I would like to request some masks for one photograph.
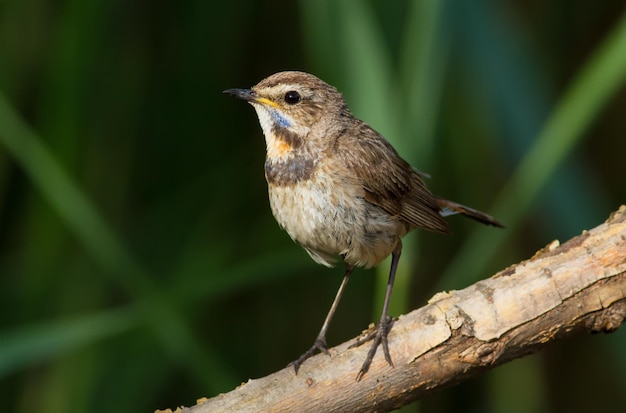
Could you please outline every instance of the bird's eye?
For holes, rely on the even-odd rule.
[[[301,100],[301,98],[300,94],[296,91],[289,91],[285,94],[284,98],[285,102],[291,105],[296,104]]]

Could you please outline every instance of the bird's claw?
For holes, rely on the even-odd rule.
[[[289,365],[293,365],[296,375],[299,369],[303,362],[314,355],[318,352],[323,353],[330,355],[326,341],[325,337],[317,337],[314,343],[309,350],[308,350],[303,354],[296,360]]]

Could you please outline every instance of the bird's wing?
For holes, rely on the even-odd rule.
[[[448,233],[448,227],[446,222],[439,213],[440,208],[435,198],[426,187],[420,175],[404,160],[400,157],[392,146],[379,134],[364,123],[360,122],[357,128],[342,134],[335,144],[335,150],[342,152],[340,158],[349,172],[355,175],[364,190],[367,201],[380,207],[390,214],[398,217],[412,226],[443,233]]]

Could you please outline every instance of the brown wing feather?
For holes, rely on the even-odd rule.
[[[345,166],[357,176],[362,184],[366,194],[365,199],[373,204],[378,205],[390,214],[397,216],[411,226],[443,233],[449,233],[447,223],[439,213],[440,208],[435,197],[429,191],[418,173],[404,160],[400,157],[392,146],[379,134],[367,125],[361,122],[356,130],[346,131],[336,143],[335,150],[341,151],[341,159],[345,161]]]

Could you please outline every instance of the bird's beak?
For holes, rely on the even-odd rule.
[[[259,103],[271,106],[277,108],[278,106],[276,103],[266,98],[258,96],[253,90],[249,89],[238,89],[228,89],[223,91],[223,93],[227,94],[251,103]]]
[[[232,89],[228,89],[223,91],[223,93],[233,96],[246,101],[255,101],[257,97],[254,91],[253,91],[249,89],[240,89],[234,88]]]

